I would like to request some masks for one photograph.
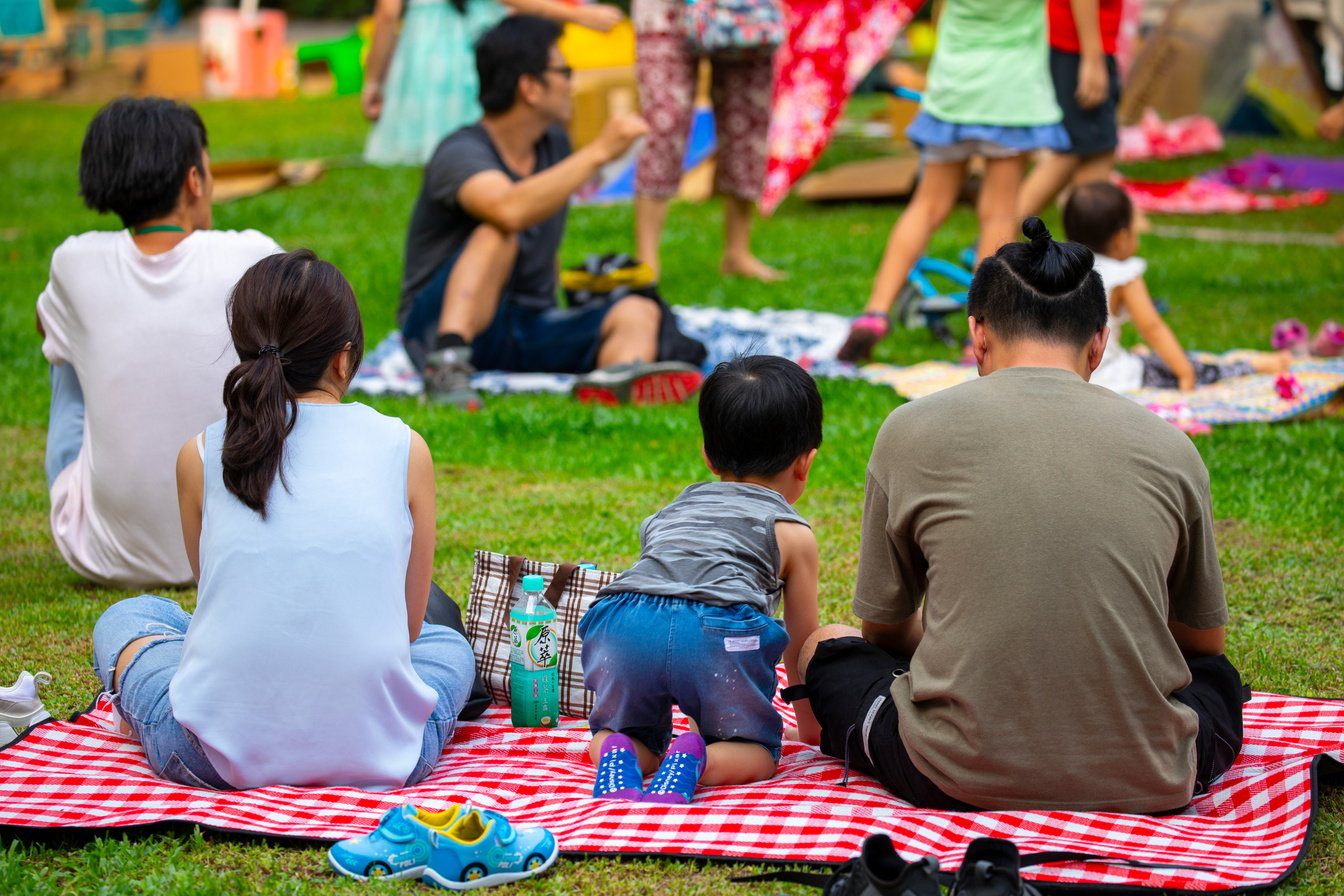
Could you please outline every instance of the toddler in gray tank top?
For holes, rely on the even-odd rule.
[[[802,495],[821,438],[822,406],[814,381],[796,363],[774,356],[748,356],[721,363],[704,383],[698,405],[706,460],[717,481],[695,483],[641,524],[639,560],[603,591],[580,623],[586,686],[595,693],[590,754],[597,766],[594,797],[661,803],[689,803],[697,784],[738,784],[767,779],[775,774],[783,733],[782,719],[773,704],[781,658],[791,684],[800,683],[797,655],[803,642],[817,627],[817,545],[809,524],[791,505]],[[803,700],[796,705],[798,737],[816,744],[819,732],[810,708]],[[696,730],[670,740],[673,704],[694,721]],[[783,625],[772,617],[783,602]]]

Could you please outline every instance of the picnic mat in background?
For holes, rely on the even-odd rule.
[[[1117,176],[1113,178],[1127,193],[1135,206],[1146,212],[1169,214],[1209,214],[1222,213],[1237,214],[1255,210],[1284,210],[1323,204],[1329,200],[1329,192],[1320,188],[1283,193],[1258,193],[1230,185],[1210,176],[1197,176],[1168,181],[1144,181],[1127,179]]]
[[[1173,390],[1145,388],[1120,394],[1159,411],[1170,409],[1201,423],[1212,425],[1253,422],[1275,422],[1315,415],[1344,398],[1344,359],[1317,359],[1293,363],[1293,374],[1302,387],[1302,394],[1292,399],[1281,398],[1276,389],[1274,375],[1256,375],[1233,378],[1188,392]],[[916,399],[975,378],[977,374],[975,367],[940,361],[929,361],[906,367],[870,363],[861,370],[867,379],[889,385],[905,398]],[[1229,362],[1246,357],[1247,351],[1233,351],[1222,355],[1194,354],[1205,362]]]
[[[707,372],[720,361],[741,353],[784,355],[808,368],[814,375],[853,378],[860,375],[853,366],[833,360],[848,334],[849,318],[843,315],[798,309],[749,311],[745,309],[677,306],[673,309],[681,330],[704,343],[708,352],[703,368]],[[349,390],[367,395],[418,395],[423,387],[421,376],[414,369],[402,345],[399,331],[387,336],[365,356]],[[472,379],[472,386],[487,394],[530,392],[569,393],[576,377],[570,374],[518,373],[499,371],[480,371]]]
[[[479,721],[462,723],[432,776],[418,786],[383,794],[344,788],[270,787],[240,792],[216,792],[170,784],[151,776],[137,742],[110,731],[110,706],[105,700],[72,720],[42,724],[0,753],[0,828],[13,837],[33,828],[113,829],[170,821],[276,837],[334,840],[372,830],[385,810],[408,800],[435,811],[461,800],[500,811],[516,822],[545,824],[568,855],[652,855],[799,863],[836,863],[855,855],[867,834],[887,831],[905,856],[936,855],[945,869],[956,868],[970,840],[983,836],[1011,837],[1023,851],[1067,850],[1209,869],[1135,867],[1080,861],[1030,868],[1024,875],[1044,885],[1107,885],[1207,891],[1249,890],[1276,885],[1297,866],[1309,842],[1321,776],[1336,771],[1344,755],[1344,702],[1256,693],[1246,706],[1243,754],[1214,789],[1177,816],[1153,817],[1106,813],[1032,812],[950,813],[911,809],[861,773],[852,772],[846,787],[841,763],[799,743],[786,742],[778,776],[766,783],[701,789],[690,806],[646,805],[591,799],[593,771],[586,758],[587,732],[582,726],[545,730],[511,728],[506,708],[492,707]],[[789,707],[776,703],[787,724],[794,722]]]
[[[1242,159],[1210,172],[1206,175],[1229,185],[1250,189],[1291,190],[1321,189],[1333,192],[1344,192],[1344,158],[1278,155],[1258,152],[1248,158]]]

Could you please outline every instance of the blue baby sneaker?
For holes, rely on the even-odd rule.
[[[643,774],[640,770],[633,743],[628,736],[620,733],[611,733],[603,742],[596,771],[593,792],[594,798],[634,801],[639,801],[642,797]]]
[[[513,826],[502,814],[489,810],[470,810],[448,828],[434,833],[432,837],[433,850],[423,876],[425,882],[451,890],[465,890],[508,883],[540,874],[549,868],[558,855],[558,845],[553,835],[543,827],[535,825]]]
[[[432,852],[431,839],[434,832],[442,830],[471,810],[470,804],[453,805],[441,812],[428,812],[409,803],[387,810],[375,830],[364,836],[339,841],[329,849],[328,856],[331,867],[338,873],[360,880],[372,878],[420,878],[424,872]]]
[[[647,803],[681,805],[690,803],[704,769],[707,757],[705,743],[699,734],[688,731],[678,736],[670,745],[659,768],[655,773],[641,801]]]

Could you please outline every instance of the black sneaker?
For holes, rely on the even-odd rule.
[[[823,896],[940,896],[941,891],[935,876],[939,866],[938,860],[931,855],[909,863],[897,853],[889,836],[885,834],[873,834],[864,839],[859,856],[844,863],[823,887]]]
[[[424,398],[428,403],[453,406],[466,410],[479,410],[482,406],[481,398],[469,382],[476,369],[469,363],[471,347],[457,346],[431,351],[426,354],[423,372],[424,384]]]
[[[957,871],[949,896],[1040,896],[1040,891],[1020,877],[1020,855],[1016,845],[1010,840],[983,836],[971,842]]]

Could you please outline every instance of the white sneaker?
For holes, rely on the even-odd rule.
[[[52,676],[44,671],[35,675],[24,670],[12,686],[0,688],[0,723],[14,730],[21,730],[52,718],[43,705],[38,695],[38,689],[52,682]],[[4,735],[4,731],[0,729],[0,736]]]
[[[19,735],[11,726],[6,723],[0,723],[0,749],[17,740]]]

